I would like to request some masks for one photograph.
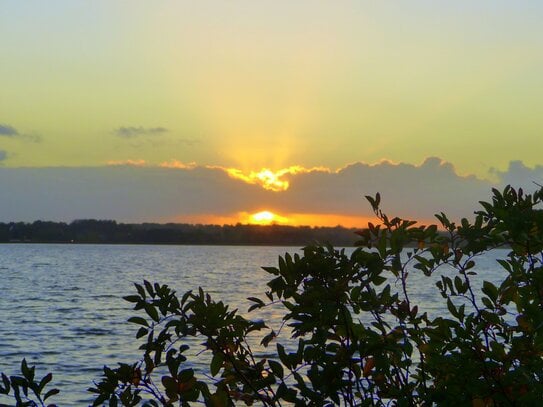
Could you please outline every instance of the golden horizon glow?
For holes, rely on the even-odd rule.
[[[288,223],[288,218],[278,215],[269,211],[265,210],[266,211],[262,211],[252,214],[249,218],[249,224],[263,225],[280,224],[284,224]]]
[[[347,215],[327,213],[283,213],[279,214],[271,211],[260,211],[255,213],[243,212],[221,215],[210,214],[188,215],[182,215],[177,217],[172,221],[182,223],[203,224],[226,225],[233,225],[240,224],[247,225],[251,224],[256,225],[270,225],[274,224],[297,227],[335,227],[339,226],[347,228],[366,228],[369,222],[376,224],[380,223],[377,218],[369,216],[363,216]],[[426,222],[420,223],[430,224],[436,222],[430,219]],[[252,217],[258,215],[256,220]],[[268,220],[273,216],[272,221]]]

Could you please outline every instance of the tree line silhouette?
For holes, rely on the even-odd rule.
[[[242,224],[230,225],[181,224],[173,223],[162,224],[154,223],[143,223],[139,224],[119,223],[113,220],[80,219],[70,223],[46,221],[0,223],[0,243],[98,243],[121,244],[173,244],[216,245],[286,245],[301,246],[318,242],[327,242],[337,246],[352,246],[357,239],[356,229],[339,226],[333,227],[321,227],[274,225],[246,225]]]

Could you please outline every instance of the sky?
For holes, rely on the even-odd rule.
[[[259,219],[288,224],[364,226],[371,213],[364,196],[382,192],[384,206],[397,215],[429,222],[435,212],[450,211],[455,217],[471,216],[479,200],[489,198],[490,189],[510,183],[530,189],[543,182],[543,3],[536,1],[402,1],[394,2],[298,0],[294,2],[241,0],[222,1],[68,0],[0,0],[0,221],[71,220],[85,218],[102,218],[130,222],[260,223]],[[253,217],[266,210],[276,217]]]

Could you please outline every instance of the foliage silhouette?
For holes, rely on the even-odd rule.
[[[483,202],[472,223],[465,218],[457,225],[442,213],[436,216],[447,233],[440,233],[436,225],[419,226],[413,221],[389,217],[380,210],[380,195],[366,197],[382,223],[359,232],[358,247],[349,255],[330,246],[317,245],[304,248],[302,256],[287,254],[279,259],[278,267],[263,267],[272,277],[263,298],[250,297],[252,313],[267,307],[282,307],[284,311],[281,328],[275,331],[260,320],[249,320],[203,291],[188,292],[179,297],[169,286],[147,282],[135,285],[136,293],[125,297],[140,314],[128,320],[139,327],[136,336],[141,341],[142,359],[133,364],[119,364],[116,368],[104,367],[103,376],[89,390],[95,395],[93,406],[105,405],[187,406],[199,402],[212,406],[231,406],[237,404],[320,406],[342,404],[348,406],[458,406],[534,405],[543,398],[543,213],[539,208],[543,199],[543,188],[531,194],[507,186],[503,191],[493,190],[492,202]],[[409,286],[413,272],[436,277],[436,301],[441,297],[449,313],[432,317],[411,298]],[[498,260],[497,270],[505,275],[499,286],[485,280],[480,287],[475,284],[477,258],[491,249],[509,247],[507,256]],[[187,338],[197,338],[202,347],[197,357],[207,356],[209,370],[196,372],[187,358]],[[261,338],[261,346],[253,346],[255,333]],[[4,375],[4,394],[10,390]],[[23,405],[16,393],[17,405]]]
[[[45,391],[45,389],[54,376],[50,373],[46,374],[42,379],[36,381],[34,365],[29,367],[25,359],[23,359],[20,366],[21,376],[15,375],[9,377],[3,373],[1,374],[2,382],[0,385],[0,394],[8,394],[12,393],[14,399],[17,407],[27,407],[45,406],[46,399],[59,393],[59,390],[55,388]],[[4,404],[0,404],[0,407],[7,406]],[[55,406],[53,403],[48,406]]]

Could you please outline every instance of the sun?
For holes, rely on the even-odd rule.
[[[287,223],[288,219],[284,217],[280,216],[269,211],[265,210],[266,211],[262,211],[249,215],[249,223],[259,225],[267,225],[279,223]]]

